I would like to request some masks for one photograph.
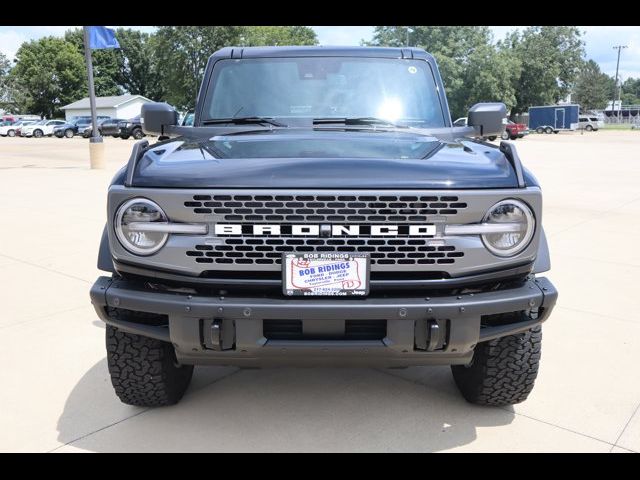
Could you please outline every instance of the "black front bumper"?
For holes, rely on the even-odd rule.
[[[152,290],[141,282],[100,277],[91,289],[91,300],[100,318],[109,324],[129,332],[156,338],[173,343],[179,361],[183,363],[252,366],[284,365],[326,365],[399,366],[442,364],[465,364],[470,362],[476,343],[526,330],[546,321],[557,299],[557,291],[546,278],[530,279],[510,288],[480,293],[426,297],[372,296],[362,299],[293,299],[278,297],[242,296],[225,297],[179,294]],[[166,316],[166,323],[154,326],[115,319],[109,315],[108,307],[138,312],[146,312]],[[345,324],[365,327],[373,319],[386,328],[379,339],[350,339],[344,336]],[[302,337],[284,340],[266,332],[267,321],[285,325],[293,323],[301,326]],[[513,312],[519,312],[518,316],[508,316]]]

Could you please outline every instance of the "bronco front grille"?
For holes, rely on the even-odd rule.
[[[274,221],[285,222],[374,222],[378,223],[393,222],[402,222],[407,223],[428,221],[426,215],[456,215],[460,209],[467,209],[467,203],[459,201],[458,196],[408,196],[386,195],[203,195],[195,195],[189,200],[184,202],[184,206],[190,209],[196,214],[214,214],[224,221],[237,222],[270,222]]]
[[[193,258],[197,263],[224,264],[251,264],[266,265],[281,264],[281,257],[284,252],[365,252],[370,254],[372,264],[385,265],[408,265],[451,264],[458,258],[464,256],[464,252],[457,250],[453,245],[428,246],[428,240],[407,238],[360,238],[356,239],[324,238],[263,238],[244,237],[240,238],[225,238],[221,244],[216,245],[196,244],[193,250],[186,250],[186,255]]]

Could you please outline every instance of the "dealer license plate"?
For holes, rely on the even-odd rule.
[[[283,253],[283,290],[285,295],[290,296],[366,296],[369,292],[369,283],[370,261],[368,254],[362,253],[324,252],[320,253]]]

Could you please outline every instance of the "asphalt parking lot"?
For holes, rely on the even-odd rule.
[[[88,140],[47,138],[0,138],[0,216],[3,226],[0,238],[0,295],[3,307],[0,319],[0,451],[339,451],[541,451],[640,452],[640,296],[638,292],[640,269],[640,131],[601,131],[583,134],[531,135],[516,142],[521,158],[541,182],[544,193],[543,223],[550,243],[553,269],[548,275],[560,292],[557,308],[543,328],[542,362],[536,386],[528,401],[507,409],[467,405],[456,389],[448,367],[416,367],[403,370],[351,369],[296,369],[240,370],[233,368],[197,367],[191,387],[180,404],[156,410],[122,405],[112,391],[106,365],[103,325],[90,304],[88,290],[99,273],[94,264],[105,218],[106,187],[117,169],[128,160],[133,140],[105,139],[108,170],[88,170]]]

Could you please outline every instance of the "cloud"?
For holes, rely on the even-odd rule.
[[[373,37],[374,26],[312,26],[317,35],[320,45],[335,46],[359,46],[361,40],[369,41]]]

